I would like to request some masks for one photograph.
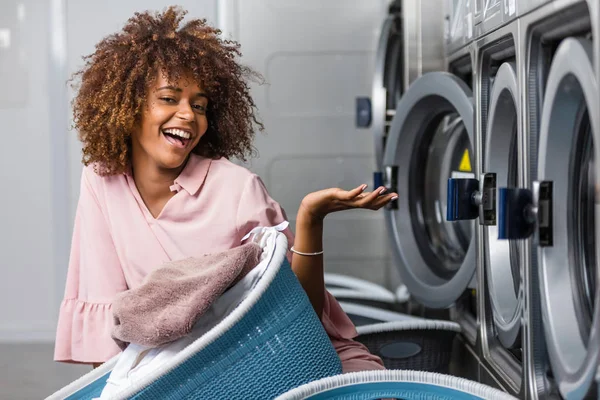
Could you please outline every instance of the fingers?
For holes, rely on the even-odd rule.
[[[378,187],[377,189],[371,192],[364,192],[367,186],[368,185],[362,185],[349,191],[345,191],[341,189],[336,189],[334,195],[340,201],[339,205],[340,209],[355,208],[363,208],[375,210],[380,209],[394,199],[399,196],[395,193],[386,193],[387,189],[383,186]]]
[[[369,186],[366,184],[364,184],[348,192],[349,196],[350,199],[355,198],[355,197],[364,195],[364,190]]]
[[[395,193],[391,193],[381,196],[379,196],[374,202],[369,204],[369,208],[373,210],[377,210],[388,204],[392,201],[397,199],[398,195]]]
[[[344,200],[348,201],[357,198],[362,198],[364,195],[363,191],[367,188],[367,184],[363,184],[349,191],[345,191],[341,189],[337,189],[336,192],[337,196],[339,200]]]
[[[382,194],[386,192],[386,188],[382,186],[380,186],[375,190],[369,193],[365,193],[365,194],[359,201],[357,205],[364,207],[377,201],[377,200]]]
[[[385,187],[381,186],[366,196],[361,201],[360,207],[375,210],[380,209],[391,201],[397,199],[398,195],[395,193],[386,193],[387,189]]]

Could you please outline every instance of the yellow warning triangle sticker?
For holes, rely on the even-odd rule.
[[[468,149],[465,149],[458,169],[463,172],[471,172],[472,169],[471,166],[470,160],[469,153]]]

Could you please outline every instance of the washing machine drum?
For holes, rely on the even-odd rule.
[[[446,222],[447,180],[451,177],[474,177],[471,168],[471,160],[473,137],[473,104],[471,91],[465,83],[454,75],[443,72],[434,72],[423,75],[410,86],[398,103],[389,133],[384,155],[385,178],[400,196],[394,207],[386,209],[386,221],[395,259],[404,283],[415,299],[427,307],[444,308],[452,305],[467,287],[475,272],[475,250],[472,244],[474,221]]]
[[[559,45],[549,72],[541,116],[538,168],[539,188],[538,212],[539,236],[538,261],[539,265],[544,329],[551,367],[563,398],[584,398],[595,378],[600,356],[600,334],[599,291],[597,285],[598,258],[597,250],[599,234],[598,191],[600,185],[598,169],[600,130],[598,85],[594,77],[592,44],[589,40],[568,38]]]

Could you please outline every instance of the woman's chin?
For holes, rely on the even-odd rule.
[[[163,155],[160,160],[159,164],[166,169],[176,169],[182,167],[187,159],[189,152],[185,152],[187,153],[167,154]]]

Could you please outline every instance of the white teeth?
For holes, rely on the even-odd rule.
[[[167,133],[181,137],[185,139],[190,139],[191,135],[187,132],[182,130],[176,129],[167,129],[163,131],[166,133]]]

